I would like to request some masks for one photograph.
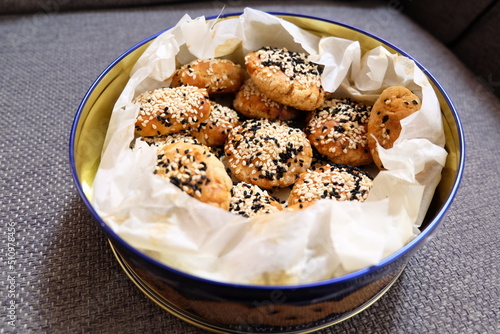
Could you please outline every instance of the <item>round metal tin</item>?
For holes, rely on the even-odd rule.
[[[91,205],[93,179],[97,169],[112,108],[126,83],[133,66],[152,40],[162,32],[156,34],[132,47],[108,66],[92,85],[84,97],[77,111],[70,135],[70,164],[76,187],[83,201],[99,226],[107,236],[118,261],[126,273],[141,291],[163,308],[181,319],[208,330],[221,333],[306,333],[338,323],[364,310],[383,295],[395,282],[411,257],[433,234],[448,210],[458,189],[465,164],[465,144],[462,126],[454,106],[445,91],[433,76],[417,61],[402,50],[388,42],[354,27],[324,19],[301,15],[278,13],[271,13],[315,34],[336,36],[359,41],[363,51],[382,45],[390,51],[412,58],[428,77],[436,92],[441,106],[448,156],[441,180],[421,228],[423,232],[405,246],[376,265],[344,276],[314,283],[288,286],[266,286],[223,283],[200,278],[177,270],[159,262],[129,245],[102,220]],[[241,12],[207,19],[220,20],[238,16]]]

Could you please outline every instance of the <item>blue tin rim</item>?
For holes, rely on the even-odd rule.
[[[155,34],[138,43],[126,51],[109,65],[105,69],[96,79],[85,94],[77,110],[71,129],[69,145],[69,154],[71,171],[76,188],[81,198],[93,217],[105,231],[129,251],[149,262],[159,267],[181,276],[194,280],[224,287],[233,288],[242,288],[264,290],[280,289],[285,290],[294,290],[311,288],[343,283],[372,273],[387,266],[415,248],[428,236],[433,232],[448,210],[456,195],[462,178],[465,164],[465,139],[462,125],[456,109],[448,94],[437,80],[428,70],[409,54],[393,44],[377,36],[356,27],[335,21],[313,16],[280,12],[267,12],[272,15],[308,18],[341,26],[361,33],[379,41],[395,50],[402,55],[412,59],[415,63],[435,85],[442,95],[449,106],[458,130],[460,152],[461,152],[458,169],[451,192],[443,206],[432,220],[420,234],[399,250],[382,260],[378,264],[338,277],[316,282],[293,285],[259,285],[228,283],[198,277],[171,267],[156,260],[141,252],[127,243],[108,226],[99,216],[86,196],[78,179],[74,161],[74,148],[76,130],[83,108],[96,87],[114,66],[133,51],[154,39],[171,28],[166,29]],[[242,12],[210,16],[207,20],[240,16]]]

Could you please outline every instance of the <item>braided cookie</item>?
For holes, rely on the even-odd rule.
[[[300,112],[299,110],[282,104],[272,100],[262,93],[251,79],[247,79],[244,83],[236,95],[233,104],[234,108],[243,115],[249,118],[266,118],[276,120],[290,120],[295,118]]]
[[[307,170],[311,164],[312,156],[312,150],[310,144],[302,130],[290,127],[282,122],[274,122],[267,119],[249,119],[233,129],[229,134],[225,147],[225,151],[232,175],[241,181],[257,185],[265,189],[286,187],[294,183],[299,174]]]
[[[312,111],[320,107],[323,103],[325,99],[325,92],[322,86],[320,77],[323,69],[320,65],[310,62],[305,54],[290,51],[283,49],[266,47],[250,53],[245,58],[245,62],[249,76],[263,94],[273,100],[300,110]]]
[[[299,179],[295,183],[290,194],[288,201],[288,205],[293,206],[299,203],[315,202],[321,199],[334,199],[340,201],[365,201],[373,182],[372,178],[366,173],[355,167],[344,165],[326,165],[301,174]]]
[[[306,127],[306,132],[311,143],[318,152],[334,163],[356,166],[366,165],[371,163],[372,159],[368,144],[366,132],[371,107],[346,99],[334,99],[326,101],[323,107],[313,112]]]
[[[208,146],[220,146],[224,145],[229,131],[240,123],[238,115],[236,111],[230,108],[226,107],[214,102],[211,102],[212,106],[209,117],[200,124],[200,126],[191,130],[190,134],[201,143]]]
[[[186,86],[175,88],[161,88],[145,92],[136,97],[133,102],[140,105],[139,113],[135,125],[135,133],[141,136],[156,136],[165,135],[182,131],[192,127],[196,127],[208,117],[211,109],[206,90],[195,87]]]
[[[171,83],[171,87],[175,87],[187,85],[194,86],[201,88],[206,88],[209,94],[226,93],[236,92],[240,87],[245,78],[245,74],[240,65],[236,64],[229,60],[225,59],[220,59],[212,58],[210,59],[198,59],[190,63],[183,66],[175,72]]]
[[[231,191],[231,198],[229,211],[247,217],[252,217],[261,214],[269,213],[283,210],[282,205],[265,190],[263,190],[257,186],[243,182],[239,182],[234,185]]]
[[[231,196],[232,181],[226,172],[223,164],[216,156],[211,153],[209,148],[203,145],[199,145],[183,142],[178,142],[161,147],[158,151],[155,174],[162,176],[186,193],[203,202],[223,209],[228,210]]]
[[[396,140],[399,136],[401,131],[401,120],[419,110],[421,106],[420,99],[408,89],[402,86],[392,86],[383,91],[375,103],[372,109],[367,128],[368,136],[368,144],[374,161],[377,166],[382,169],[384,168],[377,152],[377,142],[385,149],[391,148]]]

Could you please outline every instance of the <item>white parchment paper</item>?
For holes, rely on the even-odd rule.
[[[156,38],[136,63],[129,81],[115,105],[104,146],[100,165],[94,180],[92,203],[105,222],[127,242],[158,260],[178,269],[203,277],[228,282],[258,284],[294,284],[323,280],[374,265],[409,242],[416,234],[439,180],[446,158],[440,108],[436,95],[427,78],[412,60],[389,52],[381,46],[362,55],[359,42],[336,37],[319,37],[272,15],[248,8],[240,17],[208,22],[202,17],[193,19],[186,15],[171,29]],[[138,140],[132,150],[129,145],[134,139],[134,125],[139,109],[130,101],[145,90],[166,86],[176,67],[197,58],[224,57],[243,64],[244,54],[264,46],[285,47],[292,51],[307,52],[311,60],[326,66],[321,80],[325,89],[339,96],[347,96],[363,101],[373,103],[384,88],[398,84],[405,85],[422,99],[422,109],[402,121],[403,131],[392,149],[385,150],[380,147],[380,156],[387,170],[378,173],[366,203],[323,200],[308,209],[296,212],[280,212],[247,219],[200,202],[185,194],[166,180],[153,174],[157,150]]]

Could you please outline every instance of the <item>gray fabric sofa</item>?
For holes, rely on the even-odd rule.
[[[318,16],[352,25],[369,31],[395,44],[420,61],[441,83],[456,106],[464,127],[467,149],[467,164],[460,190],[439,231],[415,256],[391,290],[367,310],[339,324],[317,333],[493,333],[499,331],[499,229],[500,203],[498,192],[500,159],[498,145],[500,138],[499,61],[499,39],[495,36],[499,26],[500,2],[485,0],[462,6],[412,1],[273,1],[174,1],[107,0],[97,4],[91,1],[39,0],[21,1],[7,0],[0,3],[0,121],[2,132],[0,139],[1,259],[1,333],[206,333],[167,313],[147,298],[131,283],[115,260],[104,236],[98,229],[76,193],[68,165],[68,139],[73,117],[87,89],[108,64],[129,48],[144,39],[173,25],[187,12],[193,17],[241,11],[246,5],[265,11],[278,11]],[[7,226],[13,227],[14,263],[8,266],[6,259],[9,240]],[[16,306],[14,326],[10,325],[6,306],[12,299]]]
[[[485,0],[470,2],[460,1],[462,2],[424,0],[420,1],[404,0],[401,3],[402,11],[434,36],[445,45],[477,76],[477,80],[482,81],[487,89],[500,97],[500,62],[498,61],[500,52],[500,39],[498,35],[500,30],[500,1]]]

